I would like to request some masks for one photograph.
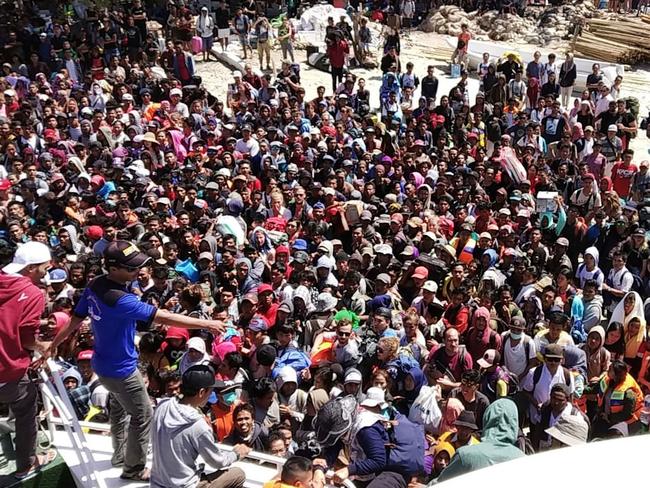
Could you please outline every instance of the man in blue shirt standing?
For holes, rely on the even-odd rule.
[[[152,409],[142,376],[138,369],[138,353],[135,346],[136,322],[155,323],[191,329],[205,329],[220,335],[225,329],[222,321],[204,320],[168,312],[140,301],[138,297],[127,289],[127,285],[136,280],[139,270],[151,258],[128,241],[111,241],[104,252],[105,266],[109,273],[96,278],[88,285],[76,306],[69,325],[56,336],[48,352],[52,352],[72,333],[79,328],[85,318],[90,316],[94,338],[94,352],[92,360],[92,367],[98,375],[101,383],[110,393],[110,410],[111,432],[114,451],[111,463],[115,466],[123,466],[122,478],[145,481],[149,479],[149,471],[145,466],[150,437]],[[127,435],[126,417],[130,416]]]

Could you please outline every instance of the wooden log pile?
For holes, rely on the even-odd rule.
[[[608,62],[633,65],[644,62],[650,61],[650,15],[643,15],[634,19],[618,17],[597,19],[589,19],[581,34],[574,41],[573,50],[580,55],[587,58]]]

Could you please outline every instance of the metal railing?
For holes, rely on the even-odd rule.
[[[40,373],[43,383],[42,387],[45,406],[47,413],[46,417],[51,440],[54,441],[54,431],[57,426],[62,427],[66,430],[71,440],[73,448],[77,454],[84,474],[90,482],[89,486],[100,488],[106,488],[103,478],[97,473],[93,456],[85,437],[84,431],[92,431],[100,433],[110,433],[110,424],[84,421],[79,421],[74,414],[74,410],[70,402],[60,376],[61,367],[50,360],[48,365],[52,374],[50,379],[42,369]],[[257,451],[252,451],[239,461],[245,463],[253,461],[274,466],[279,472],[287,459]],[[225,451],[234,451],[234,446],[217,443],[218,448]],[[346,488],[355,488],[354,482],[347,480],[340,485]],[[61,416],[54,416],[54,407]],[[326,473],[328,478],[332,478],[333,472]]]

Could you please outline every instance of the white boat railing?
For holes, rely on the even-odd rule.
[[[106,488],[103,478],[96,470],[95,463],[92,452],[89,448],[83,431],[91,431],[104,434],[110,433],[110,424],[84,421],[79,421],[74,414],[74,410],[70,402],[66,391],[61,379],[61,367],[49,359],[48,366],[52,374],[50,378],[42,369],[40,374],[43,381],[42,389],[50,438],[53,442],[55,427],[63,427],[70,438],[72,446],[81,462],[85,478],[84,487],[95,488]],[[248,463],[254,461],[260,464],[267,464],[275,467],[279,473],[287,459],[257,451],[252,451],[239,462]],[[233,451],[233,446],[217,443],[218,448],[225,451]],[[347,480],[340,485],[346,488],[355,488],[354,482]],[[331,470],[327,475],[328,479],[334,474]],[[55,408],[59,416],[54,415]]]

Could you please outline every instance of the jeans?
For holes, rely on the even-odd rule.
[[[15,440],[16,462],[16,471],[20,472],[28,469],[36,462],[36,445],[38,425],[37,420],[38,411],[37,398],[38,389],[26,374],[19,380],[7,383],[0,388],[0,403],[8,404],[15,417]]]
[[[136,369],[132,374],[122,379],[99,376],[100,383],[111,393],[109,398],[111,433],[114,452],[111,462],[116,466],[123,464],[123,474],[128,475],[134,475],[142,471],[145,467],[150,437],[152,414],[152,408],[141,373]],[[128,435],[126,429],[127,419],[128,421]]]
[[[242,469],[235,467],[230,467],[230,468],[205,475],[203,475],[202,480],[198,483],[197,488],[243,488],[246,477]]]

